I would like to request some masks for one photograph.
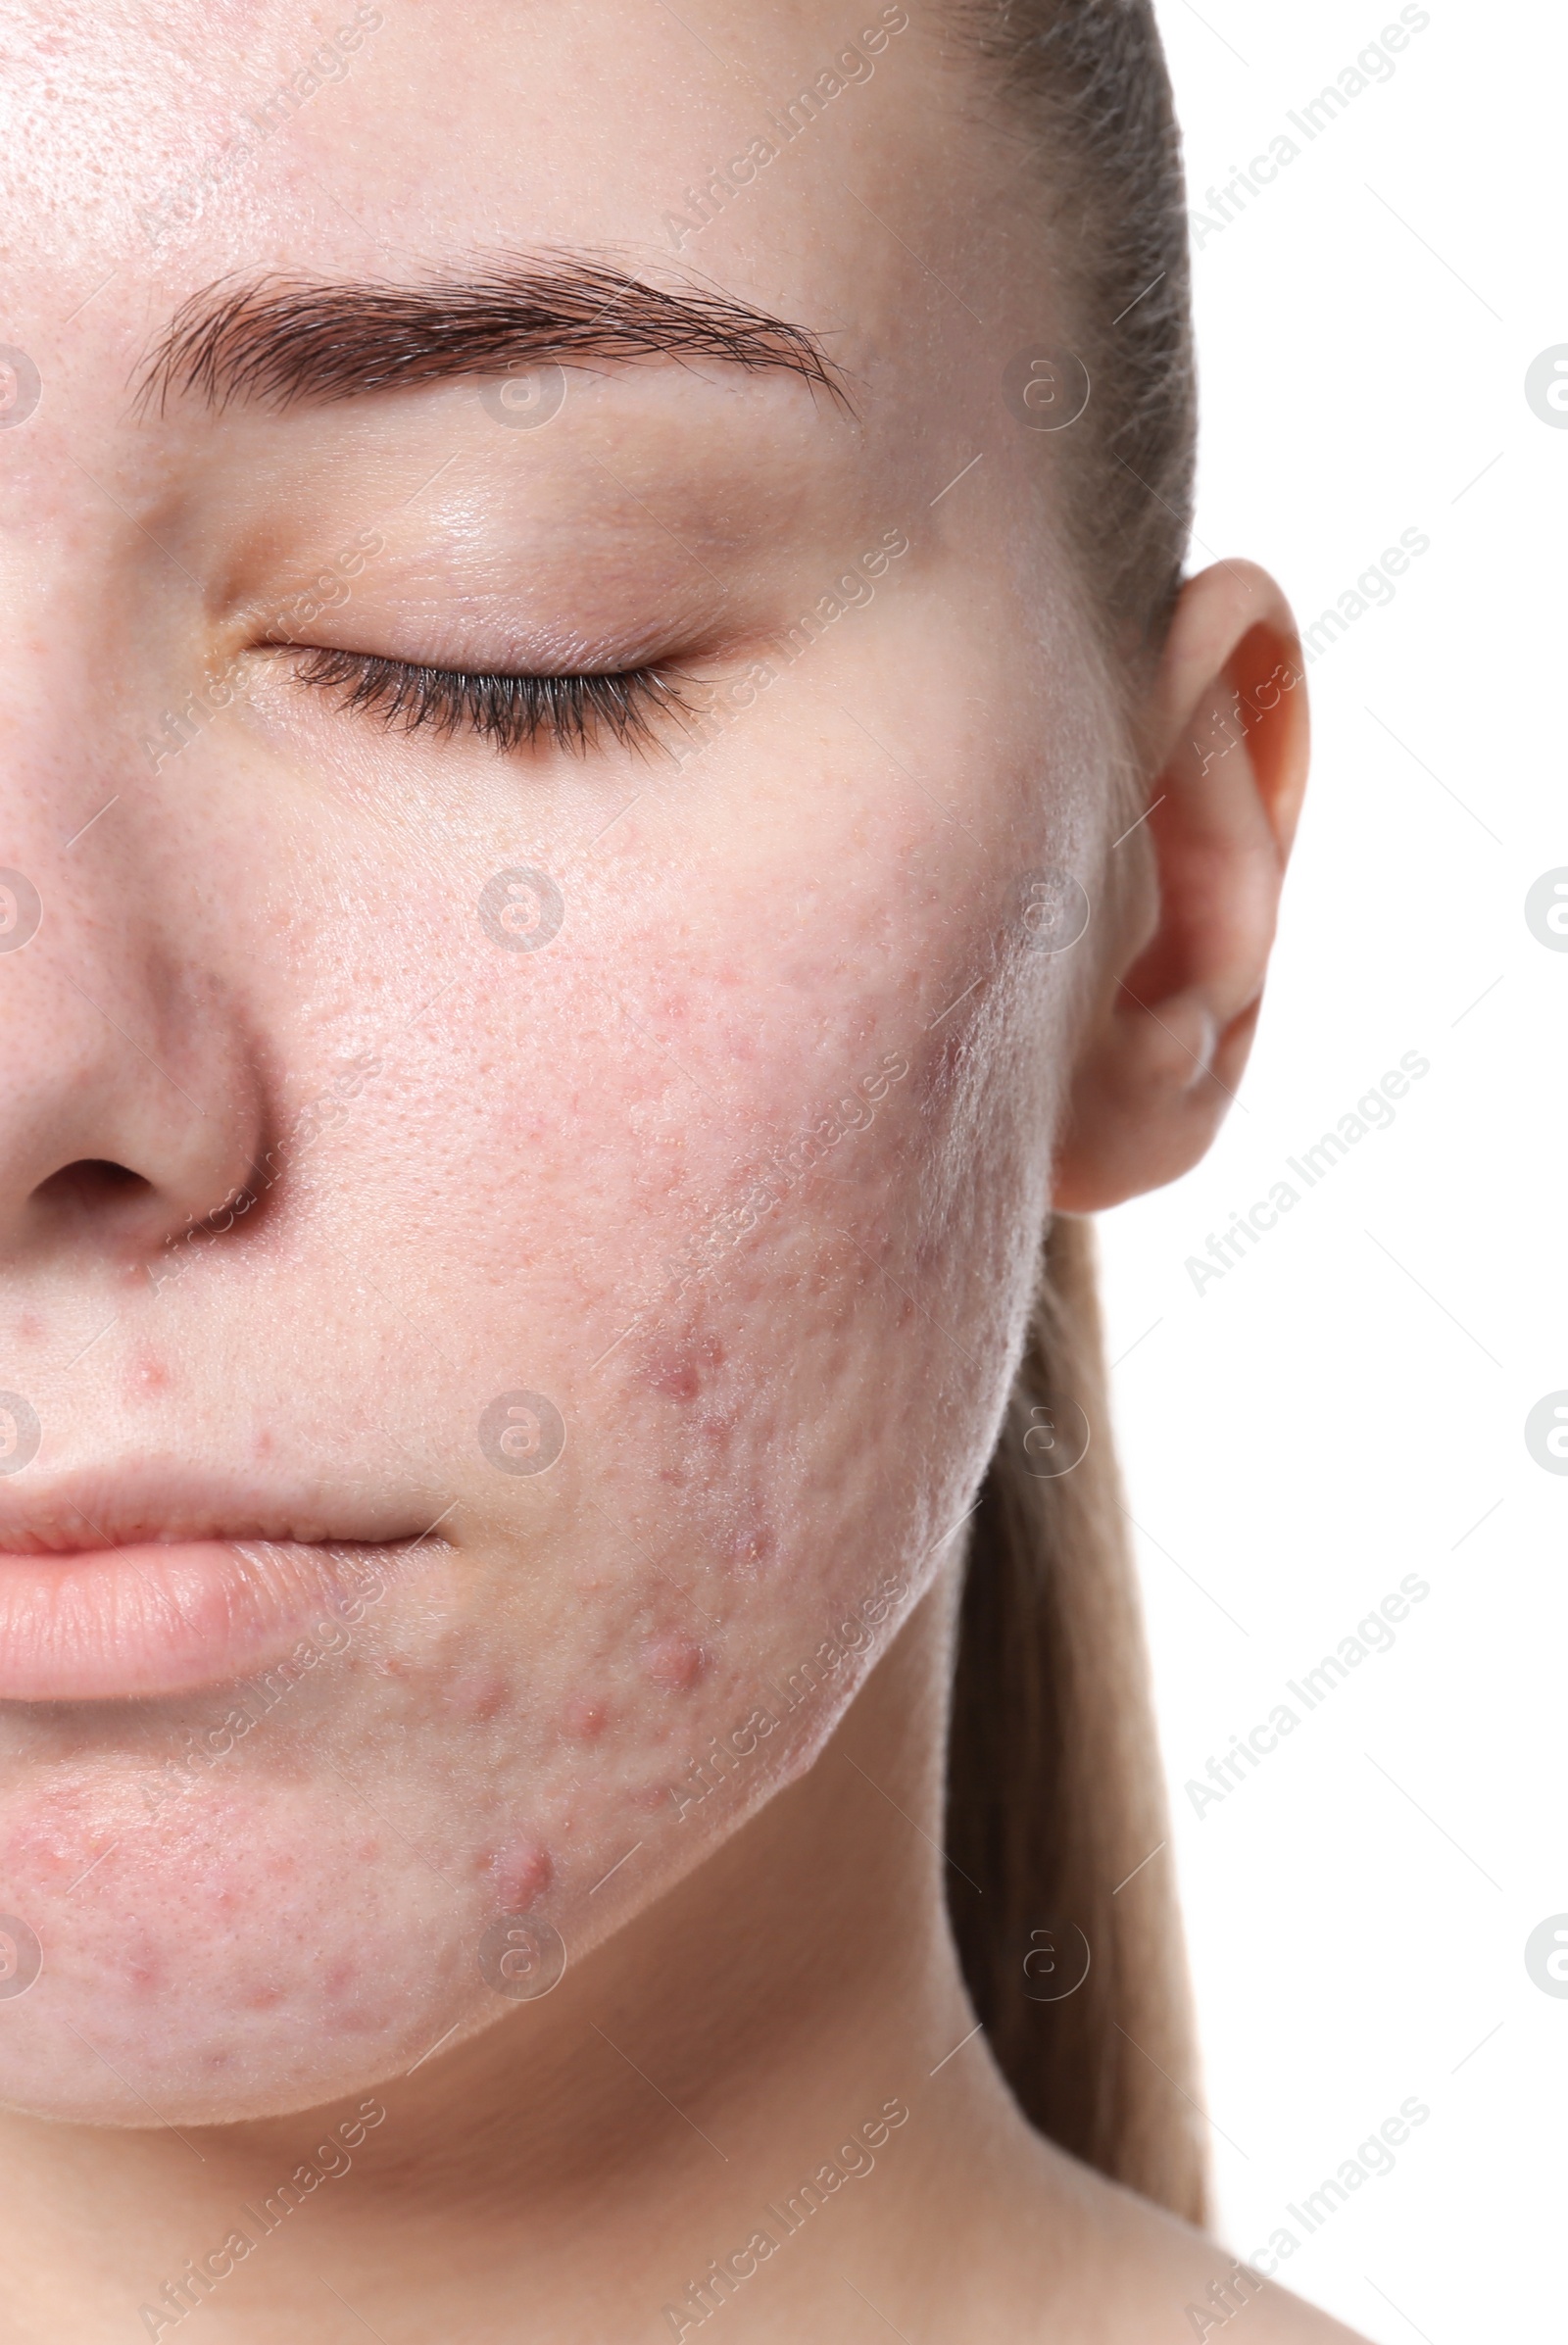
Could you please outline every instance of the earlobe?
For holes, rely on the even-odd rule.
[[[1055,1169],[1055,1200],[1065,1211],[1094,1211],[1177,1178],[1204,1153],[1236,1092],[1255,1027],[1283,878],[1305,786],[1308,741],[1304,665],[1293,617],[1278,585],[1251,563],[1225,562],[1187,583],[1173,617],[1148,713],[1145,737],[1152,743],[1147,819],[1108,854],[1133,853],[1146,864],[1141,888],[1122,890],[1146,907],[1103,969],[1096,1008],[1083,1038]],[[1107,894],[1121,876],[1107,872]]]

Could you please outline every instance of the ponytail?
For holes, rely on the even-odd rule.
[[[1029,1340],[975,1520],[961,1608],[949,1756],[947,1833],[951,1917],[969,1992],[1001,2067],[1026,2116],[1044,2133],[1086,2163],[1198,2224],[1205,2215],[1204,2146],[1195,2128],[1196,2062],[1140,1612],[1109,1430],[1091,1225],[1057,1215],[1045,1246],[1044,1279]],[[1089,1422],[1089,1447],[1072,1470],[1045,1479],[1023,1444],[1033,1426],[1076,1422],[1072,1402]],[[1037,2000],[1043,1974],[1065,1984],[1081,1968],[1087,1945],[1088,1973],[1058,2000]]]

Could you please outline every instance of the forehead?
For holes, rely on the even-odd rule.
[[[849,366],[870,366],[914,341],[982,342],[997,304],[984,280],[979,179],[989,153],[923,9],[836,0],[586,0],[584,5],[335,5],[323,12],[276,0],[170,0],[113,8],[8,3],[0,79],[13,175],[7,239],[11,340],[123,342],[127,364],[181,298],[220,275],[276,269],[402,279],[481,250],[564,247],[612,254],[629,270],[710,281],[814,329]]]

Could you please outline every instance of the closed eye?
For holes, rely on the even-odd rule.
[[[324,647],[309,652],[294,671],[300,683],[336,692],[342,709],[379,716],[385,727],[411,733],[427,727],[444,739],[465,732],[489,741],[501,753],[548,739],[563,749],[583,755],[604,737],[642,749],[654,742],[656,718],[664,715],[680,718],[690,713],[677,673],[651,666],[617,671],[529,674],[457,671]]]

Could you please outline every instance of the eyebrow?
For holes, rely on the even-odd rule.
[[[625,362],[661,355],[719,361],[752,372],[782,369],[843,401],[838,372],[814,333],[717,291],[669,291],[602,264],[568,256],[527,261],[504,256],[421,284],[324,281],[270,275],[245,282],[223,279],[182,303],[141,372],[137,411],[186,393],[219,410],[239,401],[279,408],[333,404],[381,391],[556,363]]]

